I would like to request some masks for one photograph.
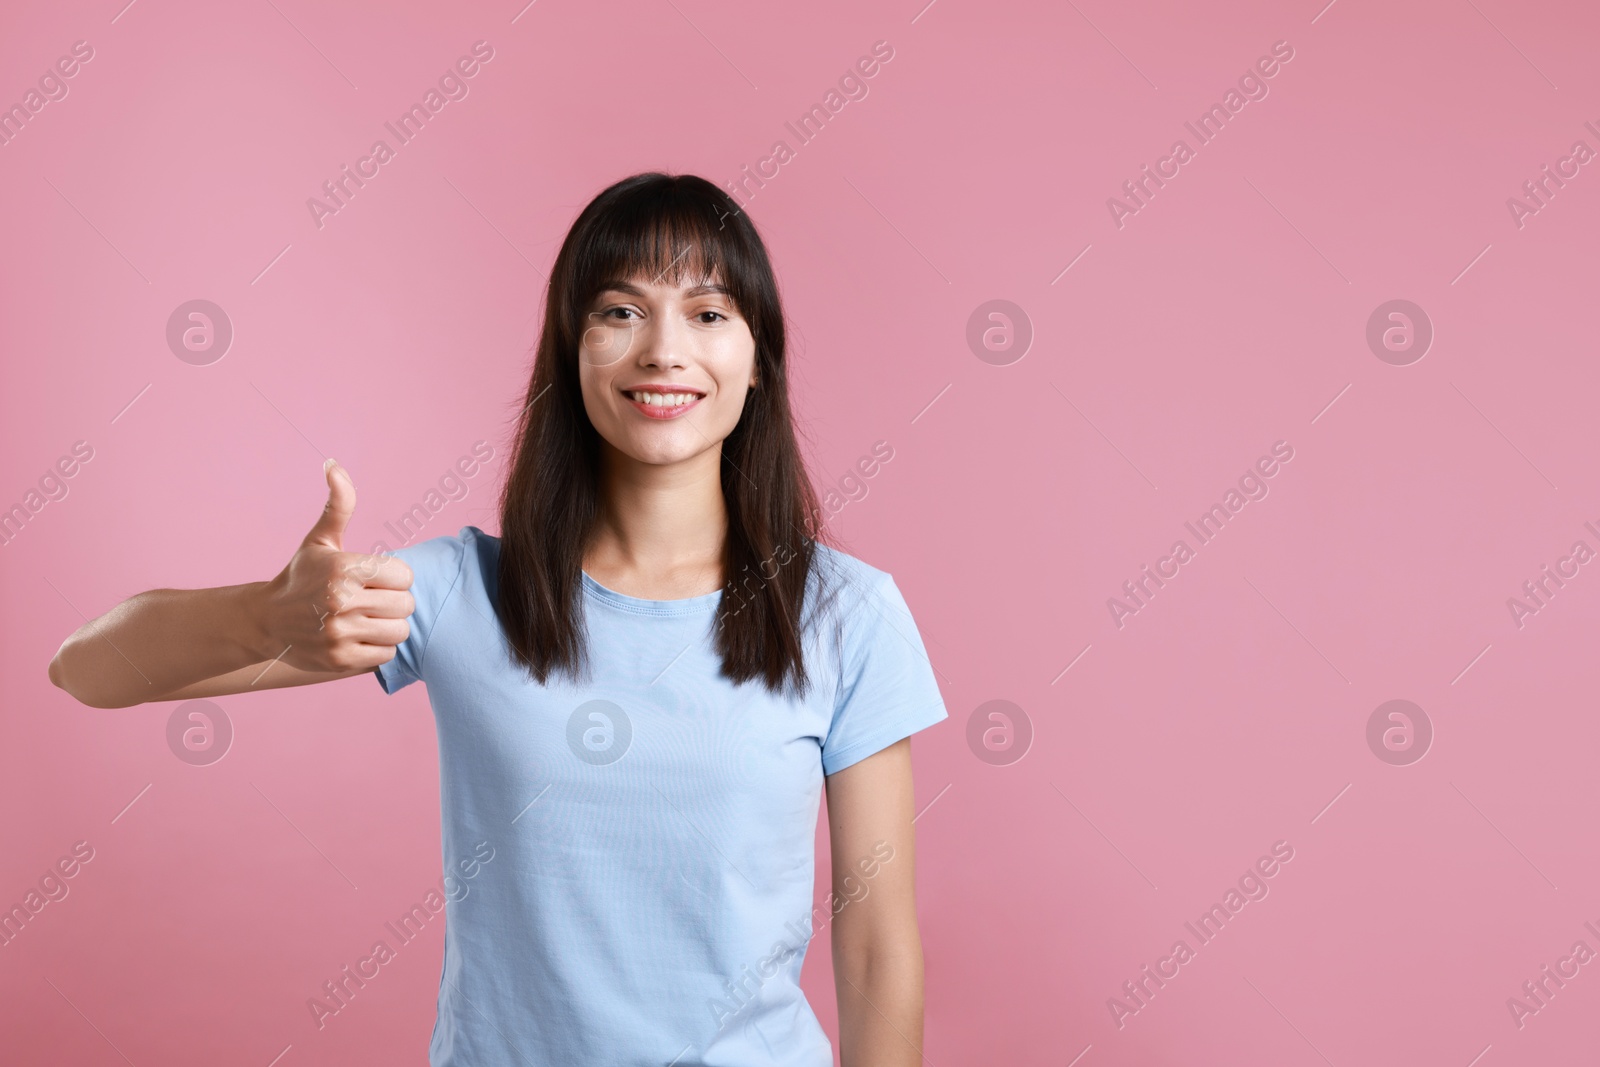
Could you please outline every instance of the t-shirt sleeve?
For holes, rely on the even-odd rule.
[[[423,666],[428,642],[437,621],[460,579],[470,531],[464,530],[454,535],[437,537],[395,550],[391,555],[404,561],[413,571],[413,583],[410,589],[414,602],[413,614],[408,618],[409,636],[396,647],[396,655],[376,669],[378,683],[385,693],[390,694],[425,677]]]
[[[853,607],[854,618],[846,619],[839,696],[829,730],[821,745],[824,775],[830,775],[948,717],[929,658],[905,600],[891,576],[884,574]]]

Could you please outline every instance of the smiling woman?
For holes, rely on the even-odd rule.
[[[470,901],[449,901],[431,1064],[481,1067],[662,1064],[832,1067],[832,1047],[799,985],[806,946],[792,931],[814,908],[814,849],[825,788],[835,898],[856,895],[830,926],[843,1063],[907,1067],[921,1062],[923,958],[915,911],[910,736],[948,717],[910,610],[891,576],[830,545],[816,494],[803,466],[790,410],[783,314],[764,243],[727,195],[703,178],[644,173],[606,188],[576,219],[552,266],[542,331],[512,442],[497,537],[471,525],[383,556],[342,551],[356,491],[343,467],[327,466],[328,507],[275,580],[210,590],[155,590],[133,598],[71,636],[51,664],[51,679],[84,702],[107,707],[301,685],[372,673],[386,694],[423,680],[438,725],[443,855],[492,839],[497,858]],[[862,897],[853,870],[867,853],[893,856]]]
[[[878,844],[897,857],[868,897],[832,925],[843,1063],[919,1064],[922,974],[913,895],[914,858],[908,737],[947,716],[911,613],[890,576],[828,545],[822,509],[802,463],[790,409],[784,323],[775,277],[759,234],[724,192],[699,177],[640,174],[604,190],[577,218],[552,267],[544,324],[517,429],[497,539],[471,528],[400,553],[418,574],[414,633],[379,674],[387,689],[424,677],[440,723],[442,780],[470,783],[471,806],[447,798],[446,837],[462,841],[486,819],[516,816],[538,790],[505,869],[543,870],[504,904],[487,894],[461,933],[462,989],[442,988],[440,1013],[475,1028],[471,1004],[495,1004],[511,1044],[560,1062],[831,1065],[831,1048],[798,984],[805,954],[788,927],[812,911],[813,853],[821,791],[826,781],[836,896],[848,893],[854,860]],[[720,1026],[751,959],[771,961],[757,994],[736,998],[741,1026]],[[727,582],[750,571],[763,577],[727,596]],[[461,1046],[476,1051],[497,1043],[488,1032]],[[550,758],[563,739],[578,759]]]

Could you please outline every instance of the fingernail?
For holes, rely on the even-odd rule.
[[[336,460],[334,458],[330,457],[325,460],[323,469],[326,474],[335,464]]]

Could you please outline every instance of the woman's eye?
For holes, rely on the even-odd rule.
[[[711,315],[716,317],[716,319],[726,321],[726,317],[719,312],[713,311],[704,311],[698,314],[701,316]]]
[[[603,317],[613,317],[613,313],[632,313],[633,309],[625,307],[614,307],[606,310],[603,314]]]

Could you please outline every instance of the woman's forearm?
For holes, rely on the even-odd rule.
[[[915,1067],[923,1062],[923,959],[919,941],[894,951],[869,952],[857,960],[835,958],[835,980],[839,1012],[841,1067]]]
[[[165,693],[270,658],[277,653],[265,650],[260,608],[265,581],[232,586],[189,590],[159,589],[138,594],[81,627],[64,642],[49,665],[50,680],[85,705],[106,708],[126,707],[161,698]]]
[[[83,703],[97,707],[128,707],[204,683],[209,692],[242,692],[257,688],[256,664],[280,664],[261,688],[306,684],[361,674],[393,658],[410,631],[406,620],[414,610],[411,569],[399,558],[342,551],[342,537],[355,505],[355,488],[347,472],[330,459],[323,468],[330,495],[322,513],[282,571],[270,581],[192,590],[158,589],[138,594],[80,628],[59,649],[48,668],[51,681]]]

